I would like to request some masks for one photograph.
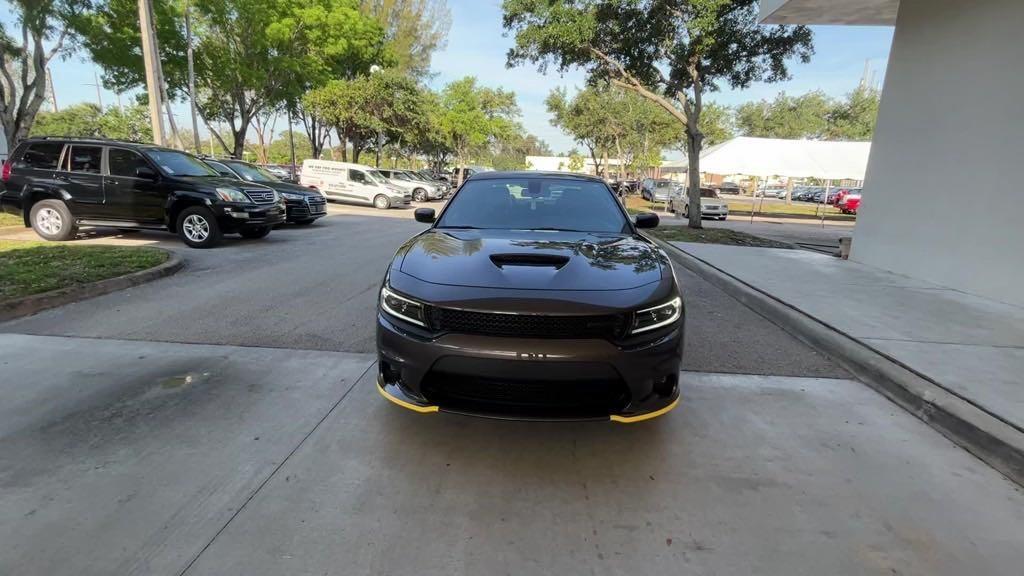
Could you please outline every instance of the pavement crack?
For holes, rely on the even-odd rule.
[[[271,472],[246,498],[241,505],[237,507],[231,515],[209,540],[201,548],[178,574],[178,576],[183,576],[188,573],[199,559],[212,545],[215,541],[240,514],[248,505],[290,460],[293,456],[318,429],[335,411],[367,373],[375,366],[376,362],[370,362],[366,369],[355,378],[351,384],[331,407]]]

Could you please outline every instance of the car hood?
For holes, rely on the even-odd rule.
[[[438,229],[434,228],[414,237],[401,247],[396,257],[399,271],[423,281],[443,285],[489,288],[551,290],[621,290],[639,287],[660,280],[666,265],[658,248],[640,237],[620,234],[595,234],[578,232]]]
[[[306,196],[323,196],[319,192],[307,187],[295,184],[284,182],[262,182],[258,184],[270,187],[279,192],[284,192]]]

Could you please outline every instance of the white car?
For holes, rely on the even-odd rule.
[[[430,200],[435,200],[443,198],[445,191],[442,187],[430,182],[428,182],[408,171],[393,169],[378,169],[379,172],[388,179],[391,184],[411,193],[413,201],[424,202]]]
[[[410,193],[393,185],[377,170],[368,166],[342,162],[308,159],[303,162],[300,180],[301,185],[313,188],[324,194],[326,198],[343,202],[372,205],[379,209],[386,209],[396,206],[408,205],[412,199]]]
[[[701,187],[700,191],[701,195],[701,212],[702,218],[712,218],[720,220],[724,220],[728,218],[729,208],[727,202],[719,197],[713,189]],[[686,189],[682,189],[671,196],[669,200],[669,211],[674,213],[678,216],[685,218],[689,218],[689,199]]]

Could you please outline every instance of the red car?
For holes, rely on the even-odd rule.
[[[852,214],[856,215],[861,201],[861,193],[851,193],[846,195],[837,203],[837,207],[845,214]]]
[[[829,198],[828,203],[832,204],[838,207],[842,200],[848,195],[855,194],[859,194],[862,190],[855,188],[843,188],[838,190],[835,194],[834,198]]]

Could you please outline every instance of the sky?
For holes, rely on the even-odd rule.
[[[544,140],[557,152],[564,152],[574,147],[573,139],[550,124],[550,118],[544,107],[544,100],[552,89],[561,85],[572,91],[584,85],[586,76],[579,69],[562,75],[554,71],[542,75],[530,64],[511,69],[505,68],[506,53],[513,41],[502,29],[500,0],[449,0],[452,24],[446,48],[434,54],[432,69],[435,74],[429,83],[434,89],[467,75],[474,75],[482,85],[513,90],[517,96],[525,129]],[[791,63],[792,81],[773,84],[756,84],[743,91],[723,90],[705,98],[726,105],[734,105],[751,100],[770,99],[781,91],[796,95],[813,90],[821,90],[832,96],[841,96],[857,87],[863,74],[866,60],[877,76],[878,83],[883,79],[892,37],[892,27],[813,26],[816,53],[809,64]],[[58,105],[63,106],[85,101],[96,102],[95,74],[101,71],[79,54],[51,65]],[[180,128],[190,124],[187,104],[174,106]],[[7,2],[0,0],[0,22],[10,31],[12,24]],[[116,103],[116,95],[104,88],[99,92],[105,106]],[[130,101],[130,95],[121,95],[125,102]]]

